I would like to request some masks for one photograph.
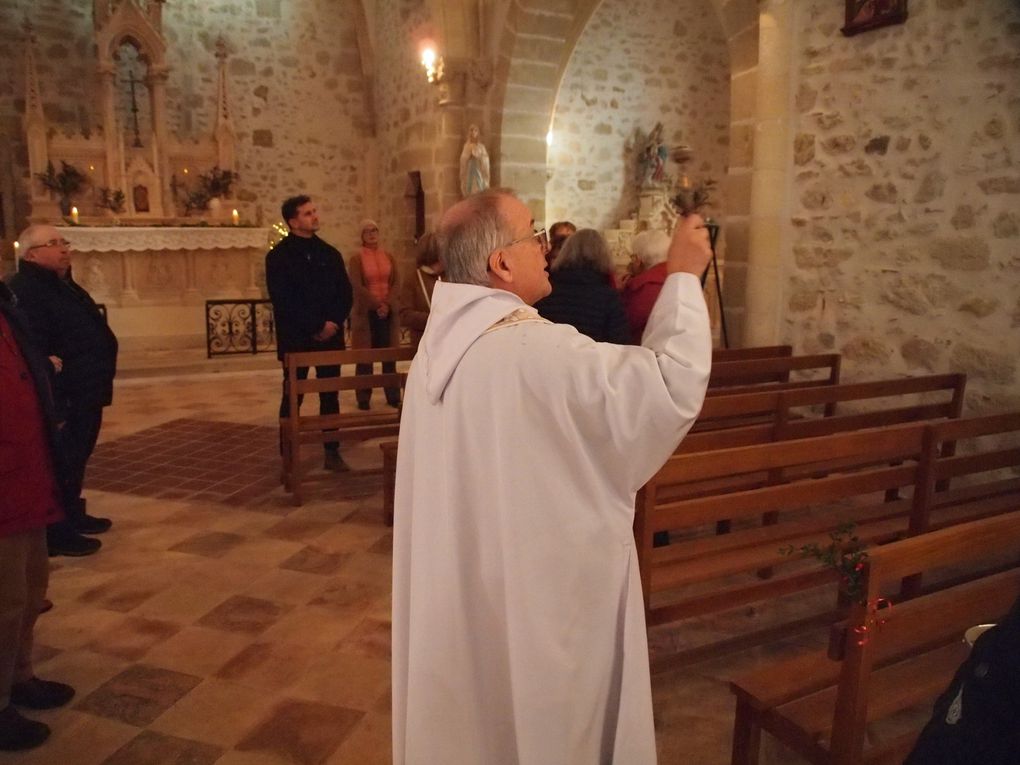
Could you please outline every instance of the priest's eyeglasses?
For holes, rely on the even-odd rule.
[[[546,227],[535,231],[530,234],[515,240],[501,247],[500,249],[507,249],[515,245],[526,241],[533,238],[537,238],[544,251],[549,250],[549,240]]]

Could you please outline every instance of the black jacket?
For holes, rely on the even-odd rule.
[[[37,349],[45,356],[58,356],[63,362],[62,372],[55,376],[54,393],[58,407],[101,407],[111,404],[118,346],[117,339],[90,295],[74,281],[70,271],[65,279],[56,273],[32,262],[22,261],[18,272],[9,280],[9,286],[18,299],[18,307],[26,317]]]
[[[630,344],[631,338],[621,298],[617,292],[610,284],[606,275],[587,268],[565,268],[550,272],[551,294],[539,301],[534,306],[543,317],[555,323],[571,324],[580,332],[599,342],[610,342],[620,344]]]
[[[285,353],[298,351],[339,350],[344,348],[343,326],[352,308],[352,287],[340,252],[317,237],[304,238],[290,234],[275,246],[266,256],[266,279],[269,295],[273,305],[277,342],[278,358],[282,359]],[[325,343],[314,340],[313,336],[321,330],[326,321],[334,321],[342,330]]]

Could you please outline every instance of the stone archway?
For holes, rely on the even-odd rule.
[[[491,102],[495,116],[494,155],[498,157],[499,184],[516,189],[539,221],[545,219],[547,170],[546,134],[550,128],[563,75],[573,50],[601,0],[522,0],[510,7],[501,37],[496,82]],[[759,33],[759,12],[756,0],[705,0],[718,16],[729,48],[730,70],[730,120],[728,170],[724,185],[727,207],[725,218],[727,269],[724,293],[733,344],[743,343],[751,227],[751,188],[753,175]]]

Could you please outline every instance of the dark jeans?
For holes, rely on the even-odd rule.
[[[72,406],[60,434],[61,446],[63,450],[66,473],[64,486],[66,519],[50,526],[51,533],[59,534],[73,532],[85,515],[85,501],[81,498],[87,463],[95,448],[102,423],[103,407],[99,405],[84,407]]]
[[[392,313],[385,318],[380,318],[374,311],[368,314],[371,342],[371,348],[385,348],[390,346],[390,322],[396,320]],[[387,404],[400,405],[400,387],[388,387],[384,389]],[[359,404],[369,405],[373,389],[357,389],[356,398]],[[356,375],[366,375],[373,374],[373,364],[356,364]],[[391,374],[396,372],[396,362],[382,362],[382,370],[383,374]]]
[[[335,392],[319,392],[319,409],[320,415],[329,415],[339,413],[339,393]],[[315,366],[317,379],[340,376],[340,365],[335,365]],[[279,412],[280,418],[289,417],[289,400],[286,388],[287,370],[285,365],[283,371],[284,386]],[[340,444],[336,441],[323,443],[326,452],[338,452]],[[300,381],[308,378],[309,367],[297,367],[297,374]],[[304,395],[298,394],[298,408],[302,404]],[[281,448],[282,446],[282,433],[281,435]]]

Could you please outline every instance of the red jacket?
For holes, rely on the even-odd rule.
[[[622,296],[625,310],[634,343],[640,344],[647,321],[667,276],[666,263],[663,262],[632,277],[623,285]]]
[[[48,396],[48,390],[37,390],[37,377],[23,353],[18,333],[6,311],[0,311],[0,538],[41,528],[63,517],[54,470],[47,416],[40,396]]]

